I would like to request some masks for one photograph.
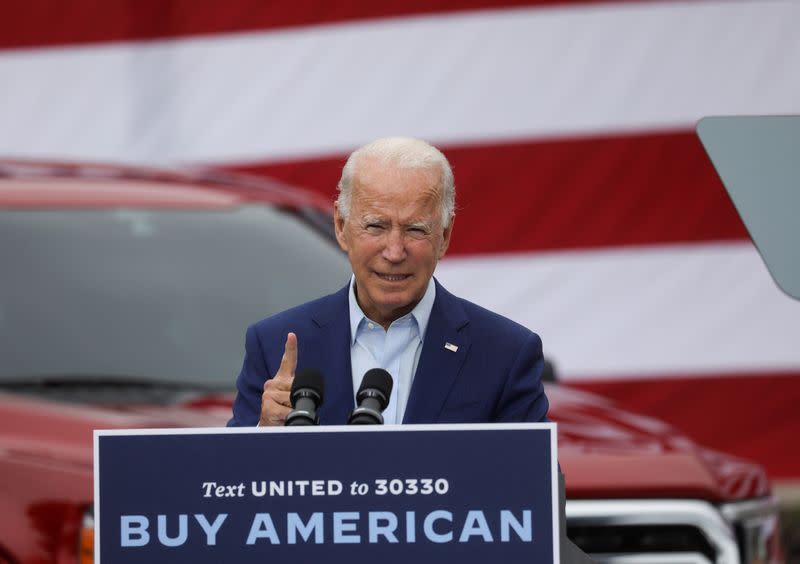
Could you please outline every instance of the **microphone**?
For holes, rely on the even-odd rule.
[[[352,411],[347,424],[359,425],[368,424],[383,424],[384,420],[381,413],[388,405],[393,385],[392,377],[386,370],[379,368],[374,368],[366,371],[356,396],[358,406]]]
[[[297,373],[293,381],[290,398],[293,410],[287,415],[285,426],[306,426],[319,424],[319,417],[316,411],[322,403],[324,392],[324,381],[321,373],[314,369],[307,369]]]

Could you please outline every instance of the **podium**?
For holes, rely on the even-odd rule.
[[[551,423],[486,424],[217,429],[175,429],[95,431],[95,562],[101,564],[156,563],[293,563],[300,562],[353,563],[503,562],[559,562],[558,475],[555,425]]]

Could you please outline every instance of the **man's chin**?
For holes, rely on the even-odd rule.
[[[411,304],[413,300],[409,299],[407,293],[393,292],[383,292],[378,306],[384,311],[392,311],[401,309]]]
[[[383,299],[390,302],[396,302],[405,299],[414,294],[410,278],[398,280],[390,280],[376,276],[377,280],[373,286]]]
[[[412,310],[421,299],[424,294],[424,289],[420,293],[419,288],[415,288],[409,283],[410,278],[402,283],[385,283],[371,284],[369,294],[371,303],[386,317],[392,317],[397,318]],[[399,311],[400,315],[396,315]]]
[[[406,313],[415,307],[418,302],[420,301],[422,296],[416,296],[411,290],[403,290],[405,291],[389,292],[382,292],[380,304],[384,311],[404,311]]]

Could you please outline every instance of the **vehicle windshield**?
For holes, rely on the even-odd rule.
[[[232,209],[208,211],[129,209],[80,210],[0,210],[0,384],[52,377],[90,380],[118,377],[233,389],[242,360],[245,328],[259,319],[303,301],[335,291],[346,283],[351,272],[345,256],[330,238],[293,213],[266,206],[254,205]]]

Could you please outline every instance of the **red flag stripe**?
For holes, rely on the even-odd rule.
[[[644,135],[612,136],[578,139],[443,147],[454,168],[458,189],[457,222],[474,228],[456,231],[449,254],[473,254],[709,241],[747,239],[747,233],[694,132]],[[229,167],[234,170],[269,175],[293,184],[308,187],[331,199],[335,198],[335,188],[345,155],[335,157],[262,164],[253,163]]]

